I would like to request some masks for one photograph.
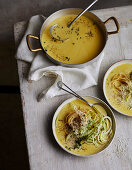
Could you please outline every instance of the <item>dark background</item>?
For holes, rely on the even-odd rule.
[[[24,20],[28,20],[32,15],[41,14],[48,16],[52,13],[60,9],[72,7],[83,8],[87,7],[93,0],[0,0],[0,170],[29,170],[29,166],[28,159],[26,144],[24,124],[23,119],[23,115],[21,105],[21,101],[19,91],[19,84],[17,72],[16,62],[14,58],[15,50],[14,40],[13,33],[13,27],[14,23]],[[91,9],[91,10],[107,8],[116,7],[121,6],[132,5],[132,0],[99,0]]]

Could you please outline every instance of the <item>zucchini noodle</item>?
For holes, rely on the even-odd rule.
[[[69,143],[71,142],[73,144],[69,145],[72,149],[79,148],[80,148],[82,144],[86,142],[88,144],[93,144],[96,146],[98,146],[100,144],[105,144],[109,139],[112,135],[112,119],[107,115],[103,115],[105,114],[95,112],[95,110],[89,107],[89,108],[84,110],[79,108],[76,107],[78,106],[73,105],[73,111],[67,115],[65,119],[65,123],[69,126],[70,130],[69,134],[66,137],[66,142]]]

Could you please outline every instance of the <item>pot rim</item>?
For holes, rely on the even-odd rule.
[[[91,14],[95,17],[103,24],[105,30],[104,39],[105,37],[105,42],[104,46],[101,51],[97,56],[90,60],[84,63],[78,64],[67,64],[54,59],[54,58],[49,55],[44,49],[42,45],[41,39],[43,31],[43,26],[44,28],[45,23],[48,19],[52,17],[56,14],[62,11],[71,10],[84,10],[80,8],[64,8],[66,9],[62,9],[57,11],[53,13],[48,17],[46,18],[41,27],[40,32],[39,38],[41,46],[44,51],[50,60],[55,63],[62,66],[71,67],[78,67],[76,68],[82,67],[86,67],[84,66],[94,63],[98,58],[99,60],[99,58],[102,54],[106,45],[108,38],[108,33],[104,22],[97,16],[93,13],[89,11],[86,11],[86,13],[90,13]]]

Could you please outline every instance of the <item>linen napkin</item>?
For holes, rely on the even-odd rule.
[[[50,87],[46,89],[45,88],[41,94],[39,94],[38,101],[49,98],[59,95],[61,95],[67,93],[61,90],[57,87],[57,83],[58,81],[62,81],[69,86],[72,90],[76,91],[80,91],[87,88],[91,86],[97,85],[99,72],[100,67],[104,54],[104,53],[93,63],[89,65],[82,68],[73,68],[58,66],[52,63],[46,56],[43,51],[37,52],[33,52],[35,53],[30,52],[27,46],[26,39],[26,35],[31,34],[35,35],[39,35],[41,27],[43,23],[46,18],[41,15],[37,15],[32,17],[31,18],[24,36],[21,41],[17,50],[16,57],[16,59],[25,61],[31,63],[28,79],[29,80],[37,81],[38,80],[44,76],[49,77],[56,77],[54,84]]]

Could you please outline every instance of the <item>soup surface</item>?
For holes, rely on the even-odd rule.
[[[113,69],[109,74],[106,80],[105,86],[105,90],[107,98],[111,105],[116,109],[121,112],[125,114],[132,115],[132,63],[124,63],[126,64],[122,64]]]
[[[84,17],[86,16],[81,16],[69,29],[67,26],[76,16],[77,15],[66,15],[58,18],[51,22],[46,28],[42,34],[41,41],[43,47],[48,54],[53,58],[61,62],[69,64],[79,64],[84,63],[92,59],[98,55],[102,50],[104,46],[105,42],[105,39],[103,34],[101,30],[96,23],[91,20],[91,19]],[[53,35],[58,39],[65,40],[63,41],[59,41],[55,39],[51,36],[49,31],[50,27],[55,24],[59,24],[53,29]]]
[[[72,152],[81,155],[88,155],[96,153],[100,151],[105,148],[113,135],[112,128],[112,121],[110,117],[107,114],[103,107],[99,106],[96,106],[97,111],[96,111],[92,108],[82,101],[78,99],[76,99],[65,105],[64,106],[59,112],[55,122],[55,131],[57,138],[61,144],[62,145],[67,149]],[[95,103],[95,101],[87,99],[85,99],[92,103]]]

